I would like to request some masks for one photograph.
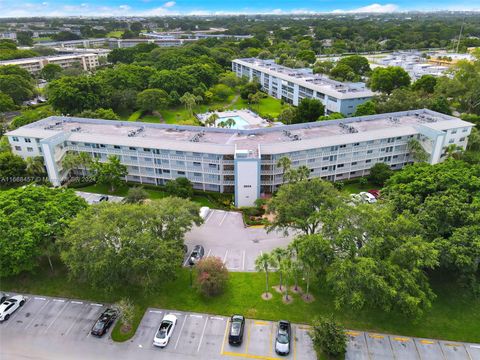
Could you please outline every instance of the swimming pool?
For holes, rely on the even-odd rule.
[[[232,119],[235,121],[235,125],[229,128],[236,129],[243,129],[248,128],[249,124],[250,125],[245,119],[238,115],[234,115],[236,116],[229,116],[221,117],[217,120],[216,120],[215,124],[218,128],[218,124],[223,121],[224,122],[228,120],[228,119]]]

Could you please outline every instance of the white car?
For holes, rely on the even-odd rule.
[[[201,207],[199,211],[199,215],[204,221],[208,215],[210,211],[210,208],[205,206],[203,207]]]
[[[377,201],[377,199],[371,194],[367,192],[360,192],[360,195],[365,202],[368,203],[376,203]]]
[[[21,295],[17,295],[9,298],[3,302],[0,306],[0,321],[4,321],[9,319],[12,314],[20,307],[24,305],[25,301],[25,297]]]
[[[168,314],[164,316],[164,317],[156,333],[154,338],[153,345],[159,347],[166,347],[172,335],[177,322],[177,317],[172,314]]]

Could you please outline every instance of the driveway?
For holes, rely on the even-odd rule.
[[[188,255],[195,245],[202,245],[205,249],[205,256],[216,256],[222,259],[230,271],[255,271],[255,261],[258,256],[264,252],[268,252],[277,247],[286,247],[293,237],[283,237],[283,235],[277,232],[267,233],[264,228],[249,228],[244,226],[241,212],[217,210],[211,210],[200,227],[194,227],[186,236],[185,244],[189,247]]]

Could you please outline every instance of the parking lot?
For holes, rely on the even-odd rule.
[[[286,359],[303,360],[316,359],[308,332],[308,328],[302,325],[292,325],[292,349],[289,355],[280,357],[275,352],[274,347],[276,328],[276,323],[267,321],[251,320],[246,320],[243,342],[241,346],[232,346],[228,344],[229,317],[174,311],[168,311],[161,309],[148,309],[144,316],[132,341],[138,347],[158,353],[167,354],[169,358],[177,359],[183,355],[196,354],[203,358],[217,359],[240,358],[251,358],[269,360]],[[153,338],[163,317],[167,313],[177,316],[178,321],[171,339],[167,347],[163,349],[155,348],[152,344]]]
[[[195,245],[202,245],[205,249],[205,256],[216,256],[223,260],[230,271],[255,271],[255,261],[258,256],[264,252],[268,252],[277,247],[282,247],[287,246],[291,238],[276,232],[269,233],[263,228],[248,228],[244,226],[241,212],[215,210],[211,210],[200,227],[194,227],[186,236],[185,242],[190,252]]]
[[[103,196],[107,196],[107,195],[78,191],[76,191],[75,193],[86,200],[88,204],[93,204],[98,203],[101,197]],[[120,202],[125,198],[118,196],[108,195],[108,201],[111,202]]]
[[[278,356],[274,350],[276,322],[247,319],[242,346],[232,346],[228,344],[229,317],[170,310],[149,308],[145,313],[134,337],[127,342],[119,343],[111,341],[110,332],[102,338],[90,336],[90,330],[98,317],[105,309],[106,305],[87,301],[37,296],[27,296],[27,302],[6,321],[0,324],[0,358],[5,360],[14,359],[83,359],[134,359],[139,360],[156,358],[181,360],[248,359],[277,360],[283,359],[296,360],[312,360],[316,359],[309,334],[309,326],[292,323],[292,338],[291,351],[288,356]],[[480,360],[480,345],[355,331],[348,331],[347,360],[375,360],[386,359],[409,360]],[[178,322],[168,345],[164,349],[153,347],[153,338],[163,317],[167,312],[177,316]]]
[[[434,360],[438,359],[447,360],[480,360],[480,345],[428,339],[424,339],[382,334],[370,333],[355,331],[348,331],[347,333],[349,340],[346,357],[347,360],[363,360],[386,359],[417,360]]]

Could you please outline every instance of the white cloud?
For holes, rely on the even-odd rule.
[[[272,14],[281,14],[283,13],[282,9],[274,9],[273,11],[272,9]]]
[[[338,9],[331,12],[333,13],[389,13],[397,11],[399,9],[398,5],[394,4],[387,4],[383,5],[376,3],[369,5],[355,9],[350,10],[346,10]]]
[[[170,1],[166,2],[163,6],[165,8],[169,8],[175,6],[176,2],[174,1]]]

